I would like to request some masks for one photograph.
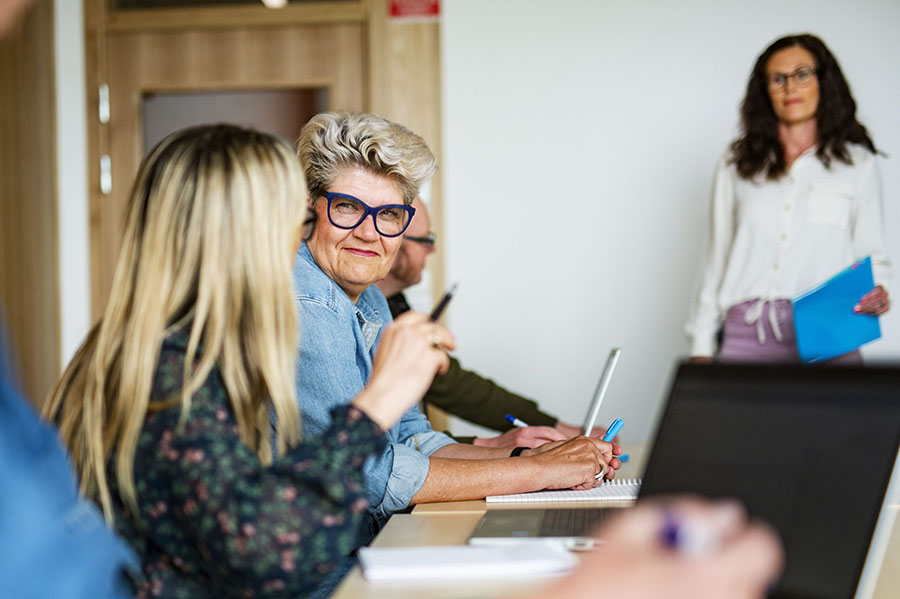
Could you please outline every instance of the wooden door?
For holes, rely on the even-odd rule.
[[[364,110],[365,106],[364,19],[344,16],[334,22],[280,24],[269,22],[261,24],[236,25],[232,19],[194,27],[192,23],[203,23],[210,13],[200,9],[181,11],[188,22],[170,23],[165,11],[150,15],[156,26],[142,27],[140,19],[128,13],[124,22],[111,21],[107,28],[98,27],[94,39],[97,43],[97,81],[109,85],[109,123],[98,125],[92,146],[93,164],[99,165],[102,156],[108,155],[111,163],[111,186],[107,194],[101,191],[100,168],[92,169],[90,226],[91,230],[92,314],[98,318],[106,303],[122,236],[125,208],[136,171],[143,154],[142,101],[145,95],[162,92],[273,89],[326,89],[330,109]],[[188,18],[191,14],[198,16],[194,22]]]

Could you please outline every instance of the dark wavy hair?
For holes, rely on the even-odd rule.
[[[785,161],[783,148],[778,136],[778,122],[768,91],[767,65],[772,55],[781,50],[798,45],[813,54],[819,87],[819,100],[816,117],[818,147],[816,155],[827,168],[834,159],[852,165],[852,160],[847,148],[847,142],[861,145],[876,153],[876,149],[866,129],[856,118],[856,103],[836,59],[821,39],[811,34],[800,34],[782,37],[771,44],[758,58],[751,74],[741,108],[741,136],[731,143],[731,160],[742,178],[749,179],[762,173],[769,179],[777,179],[785,174]]]

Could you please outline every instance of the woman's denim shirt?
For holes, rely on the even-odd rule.
[[[303,419],[303,435],[318,436],[330,425],[330,412],[335,406],[347,404],[363,389],[372,372],[372,359],[384,328],[392,319],[385,297],[375,285],[371,286],[362,293],[355,306],[349,296],[318,267],[304,242],[299,250],[293,269],[293,279],[300,324],[300,348],[297,364],[297,392]],[[455,442],[450,437],[432,430],[429,420],[413,405],[388,432],[389,444],[383,455],[368,459],[364,467],[370,505],[377,521],[382,524],[391,513],[404,509],[423,484],[429,469],[429,455],[441,447]]]

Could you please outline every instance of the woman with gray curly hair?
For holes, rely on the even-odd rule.
[[[387,121],[375,115],[333,112],[316,115],[302,130],[298,150],[308,180],[309,200],[319,222],[323,223],[308,244],[308,250],[315,262],[356,304],[362,294],[373,282],[386,277],[402,240],[401,236],[416,212],[411,205],[420,188],[432,175],[436,167],[434,156],[422,139],[401,125]]]
[[[374,283],[387,275],[415,210],[410,206],[419,189],[435,170],[435,159],[422,138],[402,126],[370,114],[326,113],[315,116],[302,130],[298,150],[306,175],[310,203],[317,219],[311,237],[301,246],[293,269],[302,338],[298,359],[297,386],[306,435],[322,435],[330,423],[329,411],[345,403],[367,385],[382,329],[392,320],[386,300]],[[444,434],[433,431],[426,418],[414,406],[388,431],[389,443],[384,452],[364,464],[372,518],[370,531],[364,531],[359,544],[365,543],[390,514],[416,503],[476,499],[490,495],[524,492],[549,488],[589,488],[601,483],[602,473],[611,478],[619,463],[611,444],[584,436],[535,448],[488,448],[456,443]],[[434,338],[435,346],[452,345],[452,339]]]

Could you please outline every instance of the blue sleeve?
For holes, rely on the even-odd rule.
[[[408,507],[413,496],[422,488],[429,471],[429,456],[442,447],[456,442],[447,435],[432,430],[429,422],[414,405],[391,430],[392,443],[380,458],[367,464],[369,479],[372,484],[372,488],[380,491],[379,496],[369,497],[376,518],[380,521],[384,521],[393,513]]]
[[[426,416],[420,412],[417,406],[412,406],[403,416],[397,426],[395,426],[397,442],[429,456],[440,448],[446,445],[456,443],[453,439],[446,434],[434,431]]]
[[[126,569],[138,569],[137,560],[126,545],[109,530],[95,507],[79,497],[68,459],[53,429],[42,423],[26,401],[0,378],[0,532],[0,556],[0,597],[132,597],[134,592],[125,576]]]

